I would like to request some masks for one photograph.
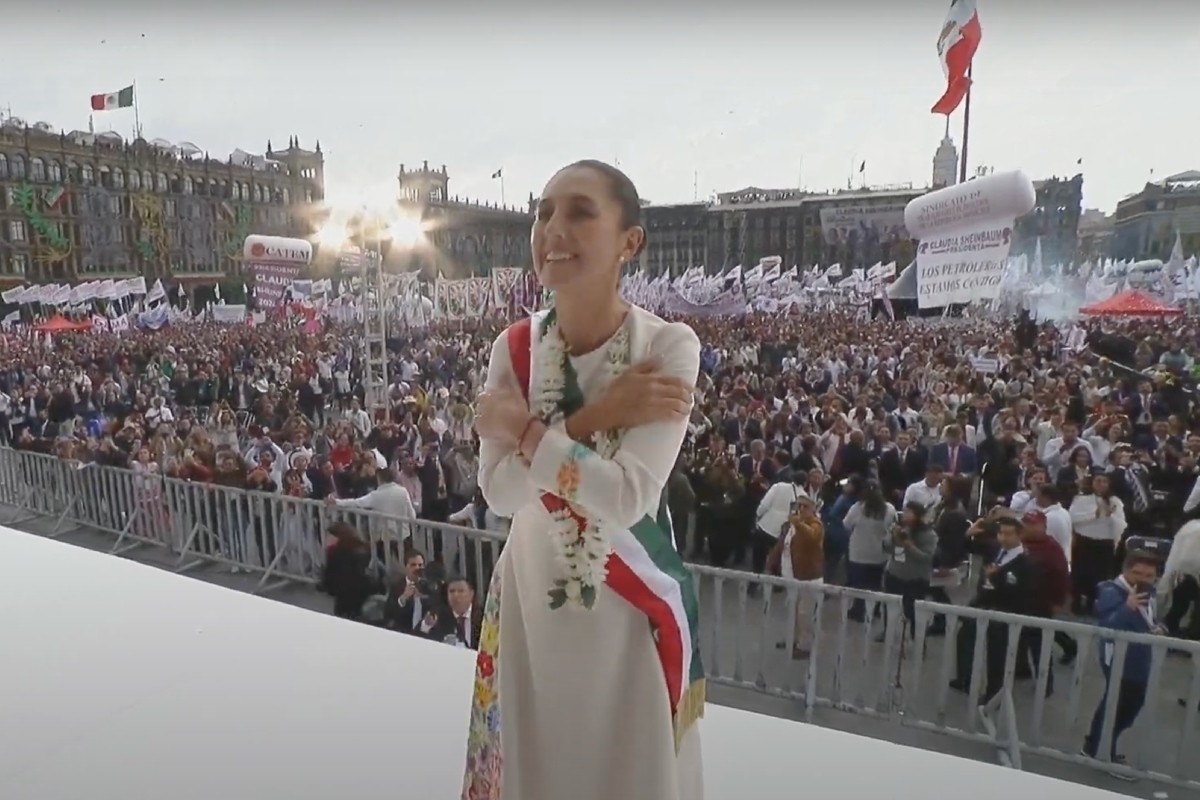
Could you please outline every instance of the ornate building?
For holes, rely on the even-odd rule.
[[[303,149],[294,136],[285,150],[274,150],[269,143],[264,157],[237,151],[225,160],[212,159],[193,144],[139,139],[128,143],[117,133],[56,132],[46,123],[31,125],[12,117],[0,121],[0,282],[69,282],[136,275],[212,284],[238,271],[245,235],[255,233],[305,237],[312,233],[309,205],[324,198],[324,160],[318,143],[312,151]]]
[[[1113,220],[1111,254],[1113,258],[1138,260],[1155,258],[1165,260],[1169,257],[1177,235],[1181,238],[1185,254],[1200,252],[1200,171],[1186,171],[1169,177],[1158,183],[1147,183],[1141,191],[1118,202]]]
[[[1087,261],[1096,262],[1111,257],[1111,253],[1114,227],[1114,218],[1098,209],[1085,209],[1081,215],[1078,227],[1078,244],[1075,262],[1081,264]]]
[[[714,272],[740,264],[749,267],[770,256],[779,256],[785,265],[842,264],[853,267],[868,266],[878,261],[911,259],[914,249],[903,225],[903,210],[908,201],[927,191],[908,187],[856,190],[819,194],[797,189],[766,189],[750,187],[739,191],[719,194],[715,203],[648,206],[643,214],[648,236],[647,247],[636,265],[654,274],[665,268],[676,272],[701,263]]]
[[[642,212],[647,242],[634,264],[652,274],[657,274],[666,271],[677,274],[690,267],[706,264],[709,214],[709,204],[704,201],[671,205],[646,205]]]
[[[407,169],[402,163],[398,176],[398,197],[402,213],[419,218],[425,231],[425,241],[410,249],[391,246],[385,257],[385,264],[392,270],[420,269],[426,276],[462,277],[486,274],[496,267],[528,267],[531,263],[530,246],[533,200],[530,196],[528,208],[507,207],[462,198],[449,194],[449,174],[444,166],[433,170],[426,160],[419,169]]]
[[[1078,246],[1078,230],[1080,217],[1082,213],[1082,175],[1078,174],[1071,178],[1053,178],[1035,181],[1036,205],[1032,212],[1016,220],[1014,227],[1014,238],[1009,254],[1032,256],[1040,238],[1042,249],[1042,261],[1044,265],[1062,264],[1067,265],[1074,261]]]

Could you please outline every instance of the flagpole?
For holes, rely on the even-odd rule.
[[[133,83],[133,106],[135,117],[135,139],[138,139],[142,138],[142,131],[140,123],[139,105],[139,101],[136,78]]]
[[[506,208],[505,195],[505,190],[504,177],[501,169],[500,179],[501,199],[501,206]]]
[[[964,184],[967,179],[967,174],[970,116],[971,98],[973,86],[973,81],[967,91],[965,99],[963,125],[962,148],[959,182]],[[967,77],[968,81],[972,80],[973,65],[968,67]]]

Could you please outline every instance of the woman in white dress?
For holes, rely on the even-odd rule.
[[[512,325],[493,345],[485,390],[476,403],[476,428],[481,438],[479,486],[494,513],[512,518],[511,531],[488,592],[479,650],[463,798],[470,800],[701,800],[704,793],[697,719],[704,711],[704,681],[699,661],[697,600],[693,583],[674,547],[662,494],[686,432],[699,365],[699,341],[689,326],[669,323],[624,301],[619,294],[620,271],[644,245],[639,198],[627,176],[607,164],[587,160],[562,169],[549,181],[538,203],[532,234],[533,264],[541,284],[555,293],[554,308]]]

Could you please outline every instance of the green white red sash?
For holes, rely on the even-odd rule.
[[[667,493],[664,488],[656,516],[647,515],[629,529],[617,532],[612,538],[612,552],[608,559],[606,585],[647,617],[662,667],[671,708],[676,746],[693,723],[704,715],[705,683],[699,643],[699,606],[694,581],[674,546],[671,524],[665,501]],[[530,393],[532,338],[532,320],[527,317],[511,326],[506,334],[512,367],[527,401]],[[540,498],[547,511],[554,513],[566,507],[565,500],[544,491]]]

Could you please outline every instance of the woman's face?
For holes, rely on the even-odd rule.
[[[615,291],[617,275],[621,264],[632,258],[644,238],[644,231],[639,227],[625,229],[622,223],[620,206],[613,197],[611,183],[605,175],[590,167],[571,167],[558,172],[546,186],[539,201],[531,235],[531,248],[536,275],[545,288],[556,290],[569,286],[608,293]]]

